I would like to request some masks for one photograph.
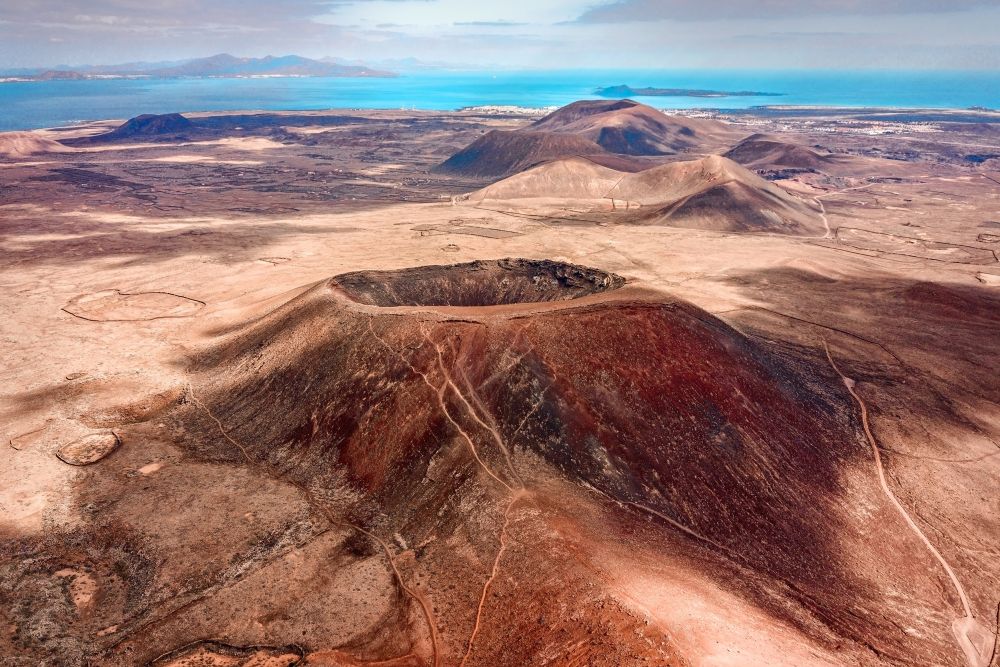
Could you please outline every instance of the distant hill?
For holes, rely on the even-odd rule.
[[[819,214],[814,206],[754,174],[727,158],[713,155],[696,160],[669,163],[635,173],[622,172],[581,158],[570,158],[546,163],[515,175],[468,195],[467,201],[478,202],[488,200],[507,203],[520,207],[553,205],[570,200],[574,206],[631,211],[629,219],[634,222],[721,231],[765,232],[801,235],[821,232],[823,228]]]
[[[96,134],[73,137],[60,140],[61,145],[73,147],[109,144],[139,140],[143,142],[205,141],[229,137],[268,136],[281,141],[288,127],[322,126],[327,127],[341,126],[347,123],[356,124],[370,122],[366,118],[342,115],[302,113],[278,113],[256,112],[243,114],[227,113],[189,118],[178,113],[154,114],[144,114],[131,118],[112,130]]]
[[[671,155],[692,150],[720,147],[734,138],[734,130],[723,123],[712,120],[669,116],[651,107],[627,99],[618,101],[587,100],[575,102],[561,108],[532,124],[531,130],[575,134],[592,140],[609,152],[637,156]]]
[[[42,71],[19,71],[17,77],[29,80],[74,80],[92,78],[125,77],[171,78],[178,77],[237,77],[260,76],[349,77],[394,77],[398,75],[393,72],[375,69],[359,64],[345,64],[328,60],[316,60],[295,55],[271,56],[260,58],[239,57],[228,54],[218,54],[213,56],[189,60],[160,63],[130,63],[119,65],[64,67]]]
[[[706,153],[726,147],[742,135],[723,123],[711,120],[669,116],[657,110],[630,100],[612,101],[591,100],[572,103],[519,130],[489,132],[438,166],[435,171],[475,178],[501,178],[550,160],[585,155],[589,161],[629,173],[655,165],[656,158],[690,152]]]
[[[145,74],[154,77],[205,77],[274,76],[347,77],[392,77],[397,75],[391,72],[376,70],[363,66],[319,61],[295,55],[277,56],[268,56],[261,58],[243,58],[225,54],[219,54],[211,57],[196,59],[177,66],[145,71]]]
[[[595,93],[599,96],[613,98],[625,98],[636,96],[691,97],[711,98],[763,96],[780,96],[784,93],[779,93],[752,91],[724,91],[700,89],[643,87],[635,88],[625,85],[619,85],[596,89]]]
[[[498,177],[519,172],[546,161],[570,155],[593,155],[605,152],[603,148],[589,139],[572,135],[561,135],[545,132],[491,130],[441,164],[438,170],[442,172],[460,174],[468,177],[483,178]]]
[[[819,169],[831,163],[833,159],[829,156],[823,155],[803,145],[792,143],[783,139],[762,134],[755,134],[745,139],[724,154],[728,158],[746,167],[757,169],[796,168],[797,169]]]
[[[347,65],[359,65],[396,72],[436,71],[440,70],[479,71],[499,66],[486,63],[469,63],[434,60],[424,60],[413,57],[379,59],[372,61],[362,61],[355,59],[348,59],[333,57],[326,57],[319,59],[323,62]]]
[[[68,152],[70,148],[37,132],[23,131],[25,132],[10,132],[0,133],[0,157],[11,158],[19,158],[42,153]]]
[[[854,178],[879,175],[889,170],[898,169],[898,163],[882,158],[832,153],[814,146],[807,146],[779,137],[763,134],[754,134],[742,140],[723,154],[727,158],[768,178],[784,178],[797,172],[811,172],[834,176],[848,176]]]
[[[109,140],[133,138],[138,137],[157,137],[165,135],[175,135],[190,131],[195,127],[190,120],[178,113],[169,114],[144,114],[131,119],[103,137]]]

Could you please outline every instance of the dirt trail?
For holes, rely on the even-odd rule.
[[[467,643],[467,648],[460,664],[464,667],[470,658],[475,644],[475,640],[482,626],[482,616],[489,590],[498,575],[502,557],[506,549],[508,532],[511,520],[511,512],[518,501],[528,495],[529,491],[525,487],[513,464],[510,452],[496,428],[486,423],[463,393],[459,389],[447,371],[440,344],[432,340],[428,332],[421,325],[421,332],[425,341],[434,348],[440,373],[443,379],[441,386],[435,387],[426,374],[416,369],[412,364],[375,332],[369,319],[368,325],[370,334],[385,348],[404,362],[412,372],[421,377],[424,382],[437,396],[439,407],[445,417],[466,442],[473,457],[484,472],[510,492],[509,500],[503,512],[503,522],[498,536],[499,546],[495,555],[490,575],[484,583],[477,606],[473,628]],[[512,477],[518,484],[517,489],[501,479],[481,458],[472,438],[460,425],[450,412],[444,399],[445,393],[449,389],[453,391],[472,419],[490,434],[505,457]],[[481,405],[478,398],[474,397],[474,401]]]
[[[424,373],[418,370],[406,359],[375,332],[369,320],[369,332],[378,342],[390,352],[401,359],[413,373],[421,377],[425,384],[435,393],[442,413],[448,421],[465,440],[474,459],[486,474],[510,491],[514,490],[512,486],[503,480],[488,467],[480,456],[473,440],[469,435],[452,416],[444,399],[445,392],[450,384],[445,374],[445,381],[440,387],[436,387]],[[440,351],[426,333],[422,331],[426,340],[437,349],[439,363],[442,373],[444,372]],[[460,393],[456,391],[464,401]]]
[[[488,424],[480,417],[477,411],[466,397],[459,389],[452,378],[442,365],[442,371],[448,384],[465,406],[468,413],[480,426],[489,432],[504,456],[511,475],[517,482],[519,487],[523,489],[524,485],[514,465],[511,453],[494,425]],[[487,419],[490,418],[469,382],[465,383],[473,400],[483,411]],[[441,359],[440,348],[438,348],[439,362]]]
[[[825,205],[819,195],[813,199],[818,205],[820,209],[820,216],[824,224],[825,232],[823,236],[818,238],[828,239],[831,235],[831,231]]]
[[[479,457],[468,434],[460,428],[447,412],[445,405],[442,399],[445,387],[450,387],[461,402],[470,416],[483,428],[489,432],[506,459],[512,478],[516,480],[518,485],[517,490],[501,481],[512,492],[503,514],[504,519],[499,535],[499,544],[489,576],[484,583],[478,604],[473,628],[468,641],[466,651],[459,666],[464,667],[472,654],[476,639],[481,627],[482,615],[489,589],[497,577],[502,556],[506,549],[508,531],[511,519],[511,513],[517,501],[526,496],[528,492],[513,463],[510,451],[495,427],[488,424],[481,418],[471,403],[459,389],[446,369],[440,344],[433,341],[425,331],[424,338],[435,348],[439,367],[444,380],[438,394],[441,405],[447,416],[468,442],[477,460],[487,473],[499,481],[498,477],[487,467]],[[480,402],[474,394],[474,390],[470,384],[469,388],[475,402],[481,406]]]
[[[499,537],[500,544],[493,563],[490,576],[484,584],[477,608],[474,625],[467,644],[467,648],[459,667],[464,667],[471,656],[476,638],[480,630],[483,609],[485,605],[487,595],[490,587],[498,575],[501,559],[507,545],[507,535],[511,518],[510,514],[518,500],[527,494],[527,490],[523,488],[513,493],[504,511],[504,520]]]
[[[827,197],[851,191],[864,189],[873,186],[872,182],[864,185],[850,187],[824,193],[813,197],[814,202],[817,204],[820,210],[820,216],[824,224],[825,230],[825,234],[821,237],[812,237],[810,238],[827,239],[832,237],[832,230],[829,224],[826,207],[822,200]]]
[[[977,645],[982,643],[983,629],[975,620],[966,591],[949,563],[926,536],[894,494],[887,482],[879,448],[870,428],[867,405],[855,390],[855,381],[842,373],[832,357],[827,342],[823,338],[823,344],[827,359],[860,409],[863,429],[874,456],[877,474],[882,491],[903,518],[909,527],[941,565],[951,581],[960,599],[964,615],[953,621],[952,629],[967,661],[968,667],[988,667],[987,656],[982,653]]]

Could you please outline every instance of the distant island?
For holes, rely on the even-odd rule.
[[[649,87],[635,88],[625,85],[618,85],[598,89],[594,92],[602,97],[615,98],[623,98],[635,96],[662,97],[688,97],[711,98],[734,97],[777,96],[783,95],[783,93],[762,92],[754,91],[724,91],[676,88],[657,88]]]
[[[394,72],[373,69],[363,65],[345,64],[330,59],[316,60],[296,55],[268,56],[261,58],[236,57],[229,54],[219,54],[213,56],[181,61],[161,63],[131,63],[122,65],[70,67],[31,71],[21,71],[1,76],[0,81],[37,81],[127,78],[231,78],[276,77],[391,77],[399,76]]]

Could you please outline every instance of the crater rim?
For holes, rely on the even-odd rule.
[[[478,308],[567,302],[620,289],[627,283],[625,278],[610,271],[572,263],[547,259],[504,258],[435,265],[424,265],[394,269],[363,270],[339,274],[329,279],[327,285],[353,303],[369,307],[392,308],[447,307],[452,308]]]

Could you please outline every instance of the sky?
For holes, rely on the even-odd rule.
[[[177,60],[225,52],[241,56],[296,54],[316,58],[328,56],[374,63],[403,57],[481,68],[536,69],[587,68],[718,69],[1000,69],[1000,0],[282,0],[0,0],[0,68]]]

